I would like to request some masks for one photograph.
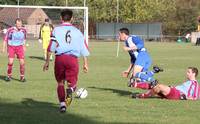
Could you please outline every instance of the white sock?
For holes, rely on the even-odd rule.
[[[66,103],[64,102],[60,102],[60,106],[63,107],[61,106],[66,106]]]

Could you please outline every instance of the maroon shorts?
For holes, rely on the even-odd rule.
[[[18,46],[9,46],[8,44],[8,50],[7,48],[8,53],[8,57],[11,58],[15,58],[15,54],[16,54],[18,59],[24,59],[24,49],[22,45]]]
[[[76,88],[76,84],[77,84],[79,68],[78,61],[77,57],[70,55],[64,55],[66,54],[62,55],[56,56],[55,60],[55,64],[54,71],[55,77],[58,83],[59,82],[63,80],[66,80],[68,83],[68,87],[75,88]]]
[[[180,91],[175,88],[176,87],[171,87],[170,90],[169,94],[165,97],[168,99],[179,100],[180,99],[180,95],[181,95]]]

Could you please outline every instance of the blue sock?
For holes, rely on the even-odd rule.
[[[155,76],[154,75],[154,72],[152,71],[147,71],[146,74],[151,77]]]
[[[151,82],[155,80],[153,77],[152,73],[141,72],[137,72],[139,73],[136,73],[135,78],[140,78],[143,82],[144,80],[150,82]]]

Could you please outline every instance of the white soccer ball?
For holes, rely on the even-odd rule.
[[[42,40],[40,39],[37,40],[39,41],[37,42],[42,43]]]
[[[2,30],[5,35],[7,33],[7,29],[4,29]]]
[[[76,92],[76,97],[79,98],[83,99],[87,97],[88,95],[88,91],[84,88],[79,88]]]

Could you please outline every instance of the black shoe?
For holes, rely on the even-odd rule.
[[[130,97],[135,99],[139,99],[140,97],[139,93],[133,93],[133,95],[132,93]]]
[[[158,84],[158,80],[153,80],[155,81],[150,82],[150,89],[151,89],[157,85]]]
[[[70,107],[70,105],[72,101],[72,90],[71,89],[67,89],[66,92],[67,93],[65,101],[66,103],[67,108],[69,105]]]
[[[26,82],[26,79],[23,77],[21,77],[20,80],[20,82]]]
[[[187,99],[185,95],[186,94],[181,94],[180,96],[180,100],[187,100]]]
[[[157,66],[153,66],[153,69],[154,73],[157,73],[165,71],[161,68]]]
[[[7,76],[5,78],[6,83],[7,82],[11,81],[11,77]]]
[[[67,112],[66,111],[66,106],[61,106],[60,108],[60,112],[63,113]]]

